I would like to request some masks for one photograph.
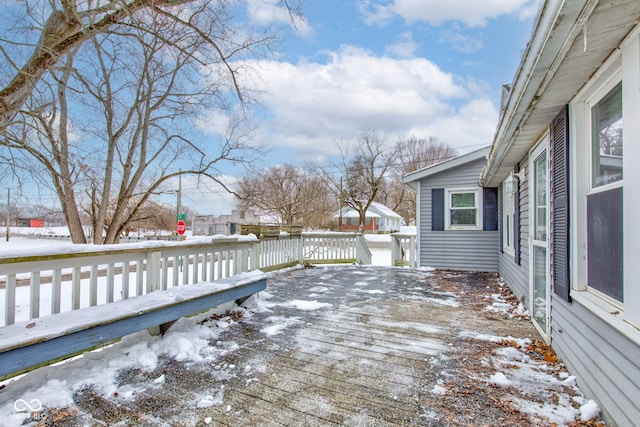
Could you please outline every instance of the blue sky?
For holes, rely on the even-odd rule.
[[[290,29],[276,59],[248,61],[255,71],[250,80],[261,91],[260,102],[267,108],[261,115],[258,139],[272,148],[264,159],[267,166],[288,163],[299,164],[308,160],[324,162],[336,153],[335,142],[355,139],[363,130],[376,130],[390,146],[400,138],[408,136],[433,137],[454,147],[461,154],[490,144],[497,124],[501,87],[511,82],[532,31],[533,20],[538,10],[540,0],[306,0],[303,9],[305,22],[297,21],[295,30]],[[278,6],[278,0],[246,0],[250,20],[259,25],[274,22],[283,25],[290,23],[288,14]],[[223,197],[218,191],[215,206],[220,206]],[[201,206],[198,211],[220,208]]]
[[[249,24],[258,28],[273,24],[282,28],[284,39],[272,57],[247,59],[237,65],[251,71],[241,83],[254,90],[262,107],[248,111],[258,119],[254,142],[269,147],[269,153],[262,158],[266,167],[286,163],[300,165],[307,161],[330,162],[337,154],[336,143],[356,139],[364,130],[376,131],[390,147],[399,139],[410,136],[433,137],[457,149],[459,154],[490,144],[496,127],[502,85],[511,82],[529,38],[540,0],[303,0],[303,18],[295,21],[295,28],[281,0],[235,0],[237,9],[244,12]],[[198,214],[228,214],[234,205],[233,197],[220,188],[199,184],[196,178],[182,177],[183,204],[193,208]],[[215,144],[224,134],[230,118],[219,112],[203,112],[202,120],[195,125],[203,131],[205,143]],[[246,170],[226,165],[220,169],[221,177],[231,185]],[[167,185],[170,190],[178,189],[177,180]],[[167,196],[165,203],[175,203],[175,196]]]

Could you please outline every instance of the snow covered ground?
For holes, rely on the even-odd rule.
[[[226,356],[238,350],[237,344],[225,336],[237,321],[221,313],[237,308],[231,303],[201,315],[180,320],[163,336],[153,336],[143,332],[124,338],[121,342],[52,367],[46,367],[0,384],[0,426],[36,425],[45,418],[75,406],[74,395],[89,388],[97,395],[125,401],[135,398],[146,391],[133,384],[121,384],[122,373],[133,370],[154,373],[162,360],[171,359],[195,368],[213,366],[219,378],[246,377],[249,385],[259,370],[265,371],[267,366],[237,366],[224,363]],[[485,373],[476,373],[475,381],[483,387],[493,387],[502,393],[505,389],[510,392],[508,405],[541,425],[556,423],[560,425],[592,420],[598,415],[599,409],[595,403],[584,398],[576,386],[574,378],[562,369],[562,365],[533,357],[530,338],[484,334],[464,327],[456,341],[466,346],[470,342],[502,343],[507,341],[510,345],[494,347],[476,361]],[[253,315],[247,312],[248,319],[253,322],[269,320],[259,331],[266,337],[275,337],[292,328],[305,326],[302,313],[312,313],[337,308],[342,297],[337,293],[335,299],[327,299],[334,287],[319,273],[316,283],[307,283],[306,295],[280,301],[268,291],[252,307]],[[432,361],[436,379],[430,390],[431,397],[436,401],[455,392],[452,378],[463,373],[460,368],[448,369],[450,359],[449,352],[442,351]],[[485,312],[489,315],[509,319],[526,317],[527,313],[521,305],[505,296],[507,291],[486,294]],[[381,283],[379,269],[363,267],[359,281],[350,285],[351,290],[372,300],[388,296],[390,289]],[[419,288],[409,288],[403,298],[439,305],[449,310],[460,309],[459,297],[452,293],[426,294]],[[193,402],[193,411],[229,407],[223,385]],[[10,242],[0,242],[0,252],[42,246],[43,242],[24,238],[12,238]],[[378,266],[391,266],[390,250],[373,249],[373,263]],[[142,387],[162,389],[166,380],[165,375],[158,375]],[[426,411],[424,416],[433,421],[447,422],[438,411]],[[271,312],[276,306],[283,310],[293,310],[300,315],[276,315]],[[377,242],[384,241],[389,236],[374,236]],[[202,418],[207,425],[214,421],[210,416]],[[63,242],[49,242],[53,245],[69,245]],[[539,394],[540,390],[550,390],[549,394]]]

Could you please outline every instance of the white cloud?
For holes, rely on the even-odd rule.
[[[354,139],[365,129],[377,130],[391,144],[399,137],[420,131],[455,146],[486,145],[490,144],[498,114],[490,99],[486,87],[474,81],[461,79],[440,69],[437,65],[423,58],[399,59],[375,56],[365,50],[345,45],[339,51],[327,52],[327,63],[303,62],[295,64],[270,61],[263,61],[250,64],[255,71],[259,69],[263,103],[268,109],[268,116],[265,122],[265,142],[276,148],[287,148],[291,158],[285,161],[294,162],[302,157],[309,159],[334,154],[334,141]]]
[[[181,178],[181,201],[183,206],[188,206],[195,209],[197,214],[208,215],[217,215],[230,214],[232,209],[235,209],[236,203],[236,198],[219,184],[208,178],[188,175]],[[237,178],[225,175],[221,175],[216,178],[232,189],[235,189]],[[179,188],[178,177],[165,184],[167,191],[174,191]],[[176,203],[176,194],[163,197],[163,202],[169,204]]]
[[[255,23],[263,25],[269,25],[273,23],[283,23],[292,26],[303,37],[309,36],[313,32],[312,28],[303,16],[296,15],[295,11],[291,11],[278,0],[247,0],[247,8],[250,20]]]
[[[389,55],[401,58],[409,58],[414,56],[415,52],[419,46],[414,40],[411,32],[407,32],[400,34],[397,38],[397,42],[393,44],[386,47],[386,51]]]
[[[226,113],[216,110],[206,112],[195,121],[195,125],[206,134],[217,135],[222,136],[226,135],[230,124],[230,119]]]
[[[393,0],[392,2],[376,0],[362,0],[359,5],[364,21],[369,25],[373,24],[382,25],[386,23],[394,16],[398,16],[409,22],[421,21],[436,25],[449,21],[457,21],[462,22],[468,26],[484,26],[488,20],[503,15],[515,15],[520,19],[526,19],[532,16],[536,11],[540,0],[449,0],[445,1],[439,0]]]
[[[383,4],[377,4],[375,0],[362,0],[357,3],[357,7],[365,24],[370,25],[384,26],[396,15],[391,7]]]
[[[451,145],[458,148],[460,152],[465,152],[485,146],[490,145],[493,137],[498,119],[498,112],[494,106],[487,98],[483,99],[475,99],[465,105],[453,114],[433,122],[429,129],[430,135],[436,135],[440,140],[445,141]]]
[[[483,48],[483,42],[478,38],[464,34],[459,24],[455,23],[447,28],[442,30],[440,34],[440,40],[450,45],[454,49],[466,53],[471,53]]]

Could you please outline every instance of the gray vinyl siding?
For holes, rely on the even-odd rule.
[[[608,425],[624,427],[637,426],[640,419],[640,374],[640,347],[575,300],[570,304],[551,292],[551,326],[550,343],[571,374],[577,377],[578,384],[587,397],[597,401],[603,413],[603,417]],[[521,166],[526,165],[526,178],[521,186],[520,201],[520,220],[521,265],[516,265],[512,253],[499,253],[498,262],[500,275],[518,297],[524,297],[529,308],[529,225],[530,221],[529,196],[529,157],[520,160]]]
[[[431,231],[431,190],[435,188],[469,188],[478,187],[478,179],[485,162],[484,158],[440,172],[420,180],[420,218],[419,223],[420,249],[419,260],[420,266],[427,266],[442,269],[469,271],[477,271],[498,272],[499,232],[477,230],[461,231],[455,230]]]
[[[604,418],[609,425],[628,426],[636,426],[640,417],[640,346],[631,341],[578,302],[567,303],[559,297],[552,295],[551,328],[551,344],[570,372],[578,378],[578,384],[587,397],[596,400],[604,413]]]
[[[529,234],[529,218],[530,214],[529,205],[529,185],[530,177],[528,164],[529,160],[528,156],[519,161],[521,166],[527,166],[525,169],[525,179],[520,186],[520,228],[519,233],[521,253],[520,254],[520,265],[516,264],[513,254],[505,252],[499,253],[498,262],[499,273],[501,277],[507,284],[518,298],[523,298],[527,307],[529,302],[529,244],[528,240]],[[500,224],[502,227],[502,216]]]

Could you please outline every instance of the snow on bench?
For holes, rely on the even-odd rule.
[[[148,294],[103,305],[95,306],[16,323],[0,329],[0,378],[5,378],[60,359],[77,354],[142,330],[157,327],[162,331],[179,318],[197,313],[231,301],[241,301],[266,288],[266,274],[256,272],[243,274],[225,279],[156,291]]]

